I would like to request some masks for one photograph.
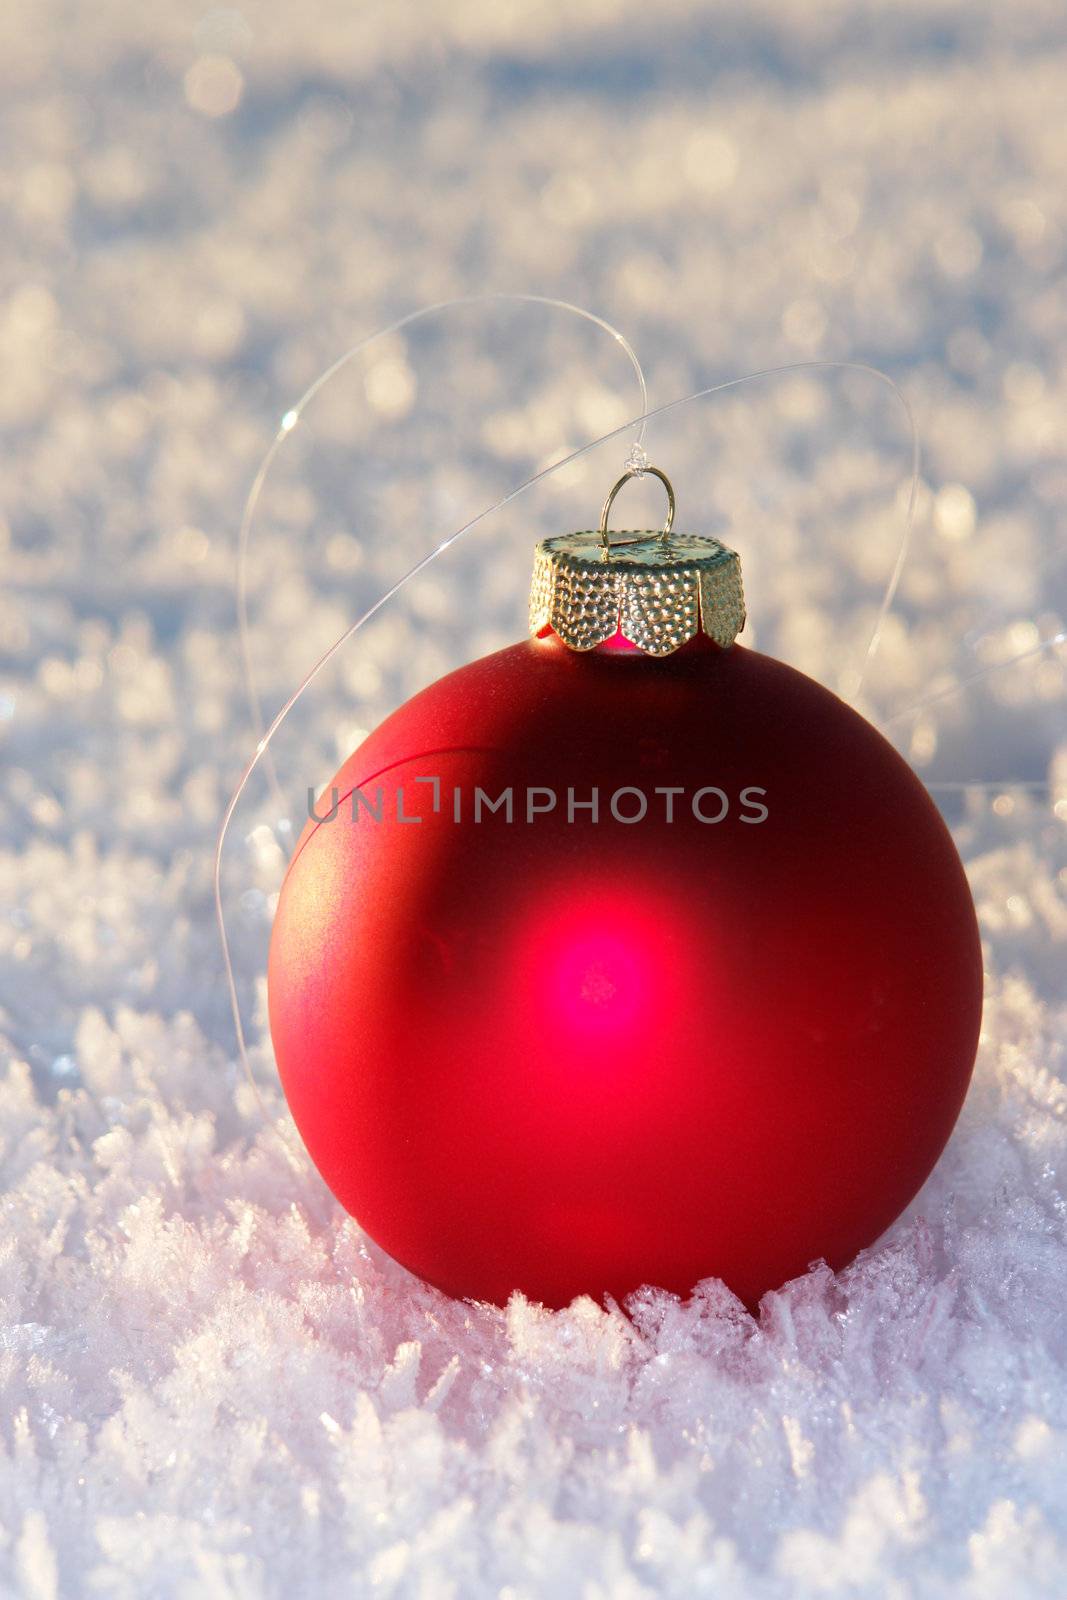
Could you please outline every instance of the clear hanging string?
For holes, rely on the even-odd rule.
[[[214,858],[214,899],[222,948],[225,980],[242,1066],[258,1101],[259,1096],[249,1056],[222,897],[223,854],[233,817],[253,775],[265,762],[273,790],[279,796],[276,776],[270,769],[270,748],[275,735],[302,697],[340,650],[411,583],[469,532],[535,486],[608,442],[633,434],[628,466],[644,465],[643,441],[647,424],[701,400],[756,382],[802,372],[864,373],[886,387],[905,416],[910,447],[910,474],[897,548],[849,699],[858,697],[879,645],[899,587],[911,543],[920,479],[920,443],[914,416],[905,395],[887,373],[863,362],[811,360],[781,364],[701,388],[649,409],[644,375],[634,349],[619,331],[597,315],[564,301],[541,296],[500,294],[462,297],[419,309],[360,341],[316,377],[295,406],[286,412],[255,476],[242,513],[238,550],[238,620],[243,674],[258,741],[223,815]],[[321,655],[266,727],[251,660],[248,617],[248,555],[257,507],[273,463],[315,396],[362,352],[375,343],[435,315],[443,315],[459,307],[509,301],[537,305],[575,315],[597,326],[621,347],[633,369],[641,397],[641,408],[634,416],[532,473],[434,544],[349,625]],[[1014,664],[1010,661],[997,664],[930,698],[939,699],[961,691],[971,682]],[[918,712],[928,701],[921,700],[888,718],[890,722]],[[1014,659],[1021,659],[1060,642],[1054,638]]]

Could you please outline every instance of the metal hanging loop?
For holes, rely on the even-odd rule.
[[[611,544],[608,534],[608,521],[612,506],[617,495],[627,482],[636,477],[649,474],[660,480],[666,490],[668,506],[666,519],[660,535],[666,544],[674,523],[675,511],[675,495],[672,483],[665,473],[657,467],[650,465],[627,469],[610,490],[605,500],[600,517],[599,532],[603,548],[610,552]]]

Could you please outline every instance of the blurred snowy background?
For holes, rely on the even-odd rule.
[[[1067,1587],[1064,967],[1067,960],[1067,694],[1064,665],[1067,370],[1067,18],[1060,0],[742,3],[472,0],[383,6],[314,0],[295,6],[6,0],[0,20],[0,418],[0,749],[0,1036],[5,1062],[0,1098],[0,1593],[29,1597],[362,1596],[607,1600],[655,1596],[1059,1596]],[[907,1217],[847,1273],[813,1275],[767,1299],[757,1324],[710,1284],[685,1307],[648,1294],[627,1318],[584,1303],[558,1315],[450,1304],[380,1257],[283,1138],[257,979],[283,852],[268,791],[239,814],[227,891],[266,1124],[238,1073],[211,906],[211,851],[222,808],[254,740],[235,647],[232,571],[241,498],[281,415],[320,368],[360,336],[423,302],[491,287],[578,299],[623,326],[647,363],[654,402],[779,361],[850,357],[887,367],[915,403],[926,450],[914,550],[863,701],[938,790],[969,867],[989,956],[987,1023],[972,1095],[946,1157]],[[627,366],[604,338],[550,313],[496,309],[376,346],[340,379],[271,479],[250,559],[253,663],[271,713],[324,645],[424,548],[534,468],[638,410]],[[840,688],[863,648],[898,533],[907,441],[876,385],[799,377],[694,409],[649,440],[683,489],[682,520],[740,544],[758,641]],[[447,666],[521,634],[531,537],[589,521],[624,452],[617,447],[497,519],[470,557],[434,570],[356,644],[290,727],[278,762],[301,796],[379,715]]]

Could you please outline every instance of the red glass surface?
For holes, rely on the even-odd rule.
[[[973,904],[950,836],[918,778],[872,726],[810,678],[740,645],[724,653],[701,636],[666,660],[608,647],[578,655],[551,636],[515,645],[439,680],[387,719],[340,769],[338,817],[306,829],[281,893],[269,960],[270,1022],[285,1094],[314,1162],[335,1194],[388,1253],[448,1293],[503,1302],[514,1289],[557,1307],[579,1293],[623,1295],[647,1282],[685,1293],[702,1277],[720,1275],[749,1305],[820,1257],[840,1267],[888,1226],[921,1186],[949,1136],[970,1080],[979,1024],[983,973]],[[608,802],[623,787],[648,799],[642,821],[616,822]],[[713,786],[729,801],[721,822],[697,821],[691,796]],[[494,800],[510,785],[515,810],[471,816],[476,786]],[[529,787],[555,793],[556,807],[525,820]],[[597,788],[601,813],[567,812],[568,791],[586,801]],[[353,788],[383,815],[349,820]],[[672,822],[657,788],[678,787]],[[709,793],[700,808],[714,818],[723,801]]]

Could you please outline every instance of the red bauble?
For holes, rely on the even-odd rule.
[[[920,781],[882,736],[834,695],[786,665],[739,646],[724,651],[701,635],[662,660],[613,644],[577,654],[552,635],[512,646],[446,677],[412,699],[372,734],[337,774],[338,816],[306,829],[282,890],[270,956],[270,1021],[285,1094],[314,1161],[336,1196],[387,1253],[449,1294],[504,1302],[514,1289],[556,1307],[583,1293],[623,1297],[646,1282],[686,1294],[702,1277],[719,1276],[749,1305],[821,1257],[837,1268],[878,1237],[920,1188],[947,1140],[969,1084],[979,1025],[983,973],[973,904],[950,836]],[[472,817],[476,788],[495,801],[510,788],[514,810]],[[598,791],[599,820],[580,805]]]

